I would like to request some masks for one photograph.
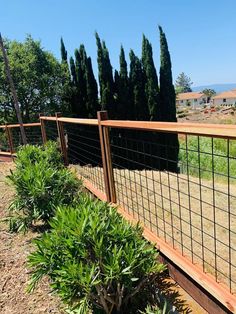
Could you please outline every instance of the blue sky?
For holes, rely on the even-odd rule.
[[[28,32],[36,39],[40,39],[44,48],[54,53],[58,59],[60,55],[59,37],[63,36],[69,55],[73,55],[74,49],[78,47],[81,43],[85,44],[87,52],[92,58],[94,70],[97,75],[96,48],[94,34],[95,30],[99,32],[100,37],[105,40],[110,53],[110,57],[113,68],[119,68],[119,56],[120,44],[124,46],[127,59],[130,48],[134,49],[135,53],[140,55],[142,35],[144,33],[152,43],[156,67],[159,72],[159,36],[157,28],[159,23],[166,33],[172,60],[173,75],[174,79],[182,71],[190,76],[195,86],[200,85],[218,83],[236,83],[236,0],[115,0],[0,0],[1,13],[0,24],[0,30],[3,36],[12,39],[23,40]]]

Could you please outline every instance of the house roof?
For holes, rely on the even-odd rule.
[[[223,92],[211,98],[213,99],[217,99],[230,98],[236,98],[236,89],[234,89],[232,90]]]
[[[177,100],[183,100],[198,99],[202,97],[202,96],[206,96],[202,93],[198,92],[189,92],[187,93],[179,93],[177,96]]]

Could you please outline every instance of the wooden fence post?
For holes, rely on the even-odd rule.
[[[5,128],[8,141],[8,143],[11,155],[14,153],[14,147],[12,135],[11,129],[9,128],[7,124],[6,124]]]
[[[61,151],[63,156],[64,161],[64,165],[67,166],[69,165],[67,152],[67,148],[65,139],[64,130],[63,122],[57,120],[61,117],[61,113],[56,113],[56,119],[58,134],[60,142]]]
[[[44,145],[46,144],[47,140],[46,131],[45,124],[44,120],[40,118],[42,115],[41,113],[39,116],[41,129],[42,141]]]
[[[108,120],[108,116],[107,111],[101,111],[97,113],[99,132],[101,148],[102,155],[102,159],[104,175],[105,186],[107,198],[108,203],[109,202],[116,203],[116,193],[115,186],[114,175],[111,156],[110,142],[109,133],[109,129],[106,127],[101,125],[101,121],[106,120]]]

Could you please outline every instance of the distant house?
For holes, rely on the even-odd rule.
[[[236,89],[234,89],[232,90],[223,92],[213,97],[212,98],[212,104],[216,106],[218,105],[225,106],[229,106],[236,105]]]
[[[204,104],[207,102],[207,97],[205,94],[198,92],[189,92],[187,93],[179,93],[176,98],[176,105],[186,106],[190,106],[193,108],[195,108]]]

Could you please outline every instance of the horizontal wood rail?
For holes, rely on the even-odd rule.
[[[191,123],[163,122],[138,121],[110,120],[101,121],[101,125],[113,128],[135,129],[139,130],[154,131],[179,134],[196,135],[221,138],[236,139],[236,125],[229,125],[211,124],[211,125]]]
[[[207,124],[199,123],[188,123],[168,122],[140,121],[118,120],[106,120],[101,122],[101,125],[113,128],[135,129],[139,130],[154,131],[179,134],[194,135],[232,139],[236,139],[236,125]],[[80,124],[89,125],[98,125],[98,119],[91,119],[69,118],[62,117],[57,120],[66,123]],[[47,121],[56,121],[56,117],[41,116],[40,119]]]
[[[35,122],[37,123],[24,123],[23,126],[26,127],[36,127],[41,125],[40,122]],[[7,128],[16,128],[20,127],[20,124],[7,124]],[[6,125],[1,125],[0,127],[1,129],[5,129],[6,127]]]
[[[98,120],[96,119],[88,119],[72,118],[68,118],[62,117],[57,119],[58,121],[66,123],[80,124],[91,125],[98,125]],[[56,117],[52,117],[42,116],[40,118],[41,120],[50,121],[55,121],[56,123]]]

